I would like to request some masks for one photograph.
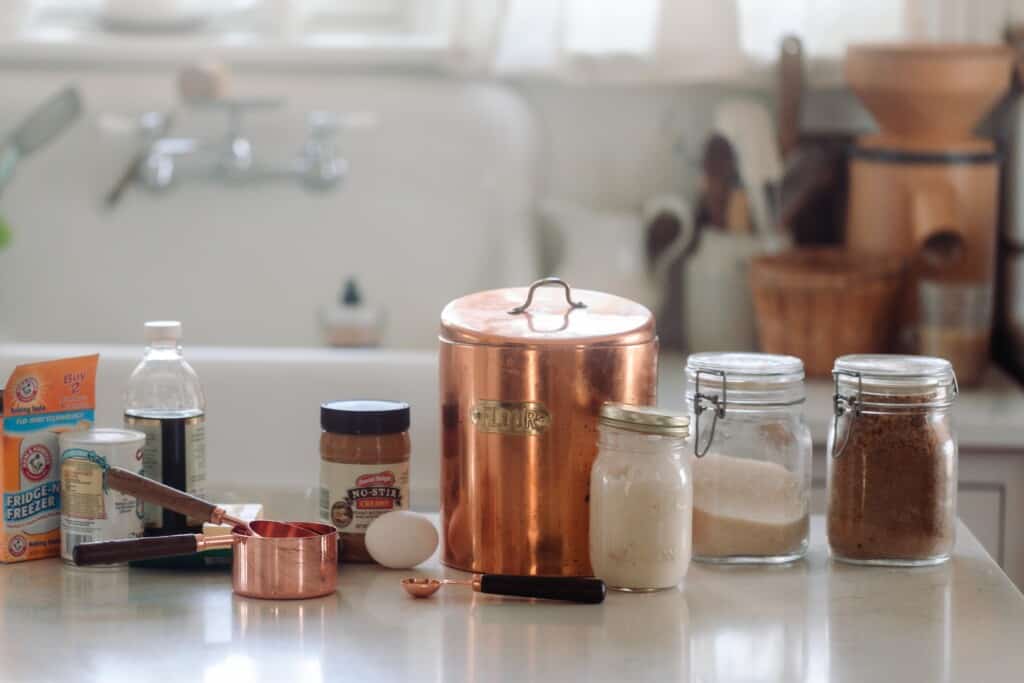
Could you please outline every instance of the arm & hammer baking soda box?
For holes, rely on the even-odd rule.
[[[3,415],[0,439],[0,480],[3,518],[0,528],[0,561],[8,563],[59,556],[60,550],[60,469],[58,436],[61,432],[88,429],[94,423],[95,401],[95,378],[99,355],[20,365],[11,375],[3,393]]]

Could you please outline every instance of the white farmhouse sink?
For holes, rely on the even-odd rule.
[[[439,502],[439,407],[437,357],[433,351],[355,351],[291,348],[186,347],[186,356],[199,375],[207,394],[207,443],[208,477],[211,491],[246,491],[268,489],[302,490],[317,486],[319,474],[319,404],[329,400],[367,398],[404,400],[412,405],[411,499],[417,509],[436,509]],[[31,344],[1,344],[0,349],[0,383],[4,382],[16,365],[27,362],[100,353],[97,387],[97,426],[121,426],[121,392],[142,351],[140,346],[106,346]]]

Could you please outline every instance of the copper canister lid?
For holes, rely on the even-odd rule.
[[[655,318],[643,305],[622,297],[590,290],[574,289],[558,278],[545,278],[525,287],[498,289],[476,293],[454,300],[445,307],[441,315],[441,335],[444,340],[470,344],[539,346],[558,345],[581,346],[606,345],[630,345],[650,342],[655,336]]]

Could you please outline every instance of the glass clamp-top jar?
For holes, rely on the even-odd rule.
[[[591,471],[589,541],[590,560],[594,573],[613,589],[628,591],[651,591],[675,587],[684,579],[691,557],[692,486],[685,453],[689,416],[646,407],[607,403],[602,406],[598,427],[598,454]]]
[[[957,475],[957,441],[950,410],[959,391],[953,368],[947,360],[922,356],[880,355],[849,355],[838,358],[834,366],[834,416],[828,443],[828,535],[830,551],[834,559],[861,564],[912,566],[938,564],[948,560],[955,542]]]
[[[782,563],[797,560],[806,555],[809,533],[809,503],[812,445],[802,408],[805,398],[803,361],[793,356],[750,353],[713,352],[693,354],[688,358],[686,399],[691,407],[693,454],[691,461],[694,483],[693,544],[694,560],[717,563]]]

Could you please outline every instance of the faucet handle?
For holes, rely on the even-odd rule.
[[[286,99],[282,97],[264,96],[255,96],[251,97],[228,97],[190,102],[190,106],[201,109],[218,109],[230,112],[253,110],[272,110],[279,109],[285,105]]]
[[[232,138],[240,136],[242,119],[244,114],[251,111],[272,111],[282,108],[287,101],[282,97],[240,97],[238,98],[222,98],[190,102],[191,106],[198,109],[210,109],[224,111],[228,118],[228,137]]]
[[[322,142],[326,142],[335,136],[341,127],[341,122],[340,118],[336,113],[325,110],[314,110],[309,113],[307,117],[308,129],[309,137],[314,140]]]

